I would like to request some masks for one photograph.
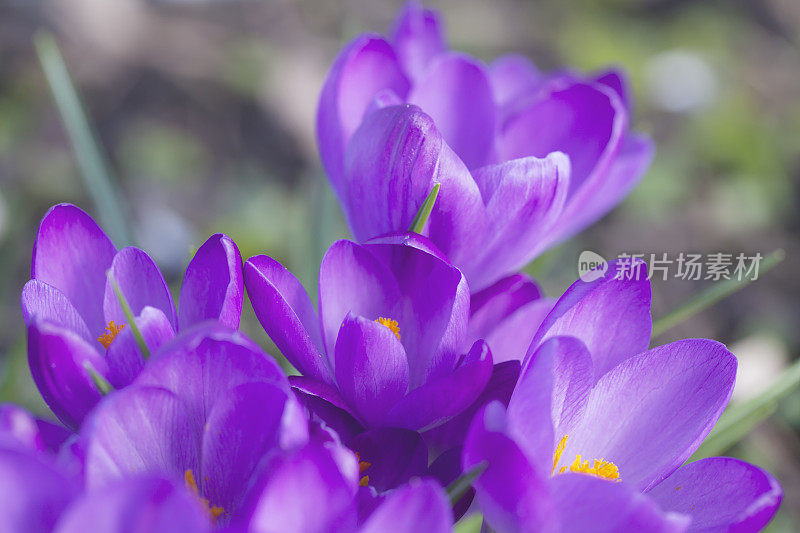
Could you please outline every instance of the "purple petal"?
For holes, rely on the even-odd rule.
[[[189,531],[201,533],[211,529],[207,512],[200,504],[197,497],[186,490],[179,484],[164,478],[145,476],[124,479],[86,494],[70,507],[59,522],[56,533],[83,533],[87,531],[99,531],[168,533],[178,531]]]
[[[262,457],[279,444],[282,417],[287,398],[286,392],[272,385],[263,383],[246,383],[232,389],[214,405],[203,428],[201,468],[202,479],[197,479],[201,492],[213,505],[222,507],[228,514],[239,506],[246,490],[251,484],[253,475]]]
[[[416,480],[390,493],[379,507],[375,509],[360,530],[360,533],[382,533],[389,531],[396,533],[417,533],[421,531],[433,533],[447,533],[452,531],[453,523],[452,511],[444,489],[436,481],[429,479]]]
[[[36,322],[28,328],[28,358],[32,376],[44,400],[62,422],[71,429],[76,429],[86,415],[101,398],[88,370],[85,365],[91,365],[102,377],[108,373],[107,363],[97,350],[72,331],[46,322]]]
[[[202,425],[193,424],[188,415],[186,408],[176,395],[164,389],[138,386],[115,392],[99,405],[82,432],[87,442],[85,465],[86,485],[90,488],[101,486],[132,474],[151,474],[164,475],[178,480],[183,479],[184,472],[189,468],[198,475],[199,459],[198,438]]]
[[[534,64],[527,57],[516,54],[507,54],[496,59],[490,64],[489,75],[495,100],[499,106],[506,106],[513,103],[518,98],[528,94],[537,88],[545,78]]]
[[[553,472],[552,456],[562,435],[562,427],[578,419],[593,383],[590,356],[581,342],[571,337],[557,337],[548,341],[535,353],[531,363],[522,373],[508,405],[507,416],[509,434],[526,454],[533,465],[541,472]]]
[[[129,304],[134,315],[138,316],[147,305],[160,310],[168,319],[174,330],[177,326],[177,319],[174,305],[171,294],[161,272],[149,255],[140,249],[133,247],[128,247],[119,251],[112,262],[111,271],[122,293]],[[121,307],[112,284],[108,279],[105,288],[103,307],[106,322],[114,321],[118,324],[125,324],[128,320]]]
[[[310,444],[304,448],[292,454],[272,460],[265,470],[265,474],[251,492],[251,501],[245,505],[242,514],[248,523],[249,531],[288,531],[302,533],[309,533],[325,531],[346,533],[355,530],[356,511],[355,500],[357,485],[358,466],[354,454],[347,452],[347,461],[343,461],[342,451],[331,445]]]
[[[651,293],[646,264],[636,259],[626,262],[620,260],[609,262],[602,277],[588,282],[581,280],[576,281],[561,297],[541,325],[531,345],[531,353],[546,339],[560,335],[571,336],[581,340],[591,352],[596,379],[627,358],[646,350],[649,344],[652,327],[652,319],[650,315]]]
[[[407,2],[398,19],[395,27],[392,41],[399,60],[405,72],[410,79],[417,81],[424,75],[428,66],[435,57],[446,50],[442,21],[436,11],[423,8],[414,2]]]
[[[571,161],[570,198],[586,183],[601,181],[617,152],[627,125],[627,114],[622,103],[614,92],[598,84],[589,84],[559,79],[550,83],[548,87],[538,92],[529,104],[507,120],[503,126],[498,141],[498,149],[500,160],[514,159],[528,156],[543,157],[554,151],[564,152]]]
[[[469,56],[454,52],[440,54],[430,65],[424,77],[415,84],[407,98],[408,102],[419,106],[432,117],[448,144],[464,162],[468,168],[476,168],[487,163],[492,149],[496,125],[495,106],[491,88],[485,66]]]
[[[421,436],[417,432],[398,428],[378,428],[364,432],[347,442],[347,446],[358,454],[359,459],[370,464],[361,474],[368,477],[369,485],[374,487],[377,491],[382,492],[395,488],[409,481],[414,477],[421,477],[427,473],[428,465],[428,450]]]
[[[691,516],[690,531],[759,531],[771,520],[781,502],[782,492],[780,485],[769,473],[755,466],[734,458],[712,457],[688,464],[676,470],[673,474],[650,490],[647,494],[664,510]]]
[[[356,435],[364,431],[364,427],[348,409],[346,403],[340,396],[338,390],[325,383],[298,376],[290,376],[290,380],[293,390],[301,403],[307,409],[310,422],[322,422],[328,427],[332,428],[343,441],[347,441]]]
[[[339,53],[328,75],[321,93],[317,117],[317,136],[321,158],[333,186],[340,198],[344,198],[344,154],[351,137],[361,122],[365,112],[380,91],[388,89],[404,100],[408,91],[409,82],[403,73],[394,50],[391,45],[378,35],[362,35],[355,39]]]
[[[178,319],[179,327],[184,328],[208,319],[217,320],[223,325],[233,329],[238,329],[240,320],[244,294],[241,256],[237,246],[229,237],[223,234],[215,234],[208,239],[197,251],[187,267],[180,294]]]
[[[515,274],[502,279],[490,287],[472,296],[471,301],[471,310],[467,338],[471,343],[480,338],[486,340],[492,351],[493,359],[496,363],[513,360],[522,361],[539,326],[554,304],[553,300],[541,297],[540,290],[533,280],[523,274]]]
[[[398,321],[401,339],[407,353],[410,372],[410,386],[414,388],[429,380],[450,374],[463,353],[465,333],[469,310],[469,291],[466,280],[461,272],[426,246],[417,246],[424,237],[403,241],[402,245],[384,245],[373,239],[365,246],[389,267],[397,281],[403,301],[399,315],[390,317]]]
[[[689,521],[687,516],[664,514],[655,502],[628,483],[615,483],[592,476],[580,474],[565,474],[556,476],[552,481],[552,492],[560,524],[560,531],[571,531],[616,532],[623,531],[676,532],[684,531]]]
[[[19,448],[24,451],[26,450],[30,451],[39,452],[45,451],[45,445],[39,431],[37,424],[37,420],[27,411],[21,407],[11,404],[0,404],[0,448]]]
[[[403,105],[383,108],[371,113],[354,135],[347,152],[347,174],[349,181],[347,195],[343,202],[350,227],[356,239],[363,241],[382,234],[408,230],[416,213],[435,184],[441,184],[439,195],[424,233],[456,264],[474,255],[474,245],[482,239],[485,228],[485,212],[479,189],[461,160],[443,140],[432,119],[416,106]]]
[[[399,297],[399,289],[391,271],[364,247],[353,242],[341,240],[333,244],[326,253],[322,261],[319,274],[319,310],[326,351],[331,367],[336,363],[333,359],[334,347],[340,327],[346,316],[350,313],[372,319],[391,318],[398,315],[397,304]]]
[[[319,318],[305,290],[294,275],[272,258],[263,255],[250,258],[245,264],[244,271],[245,284],[259,322],[284,356],[304,375],[323,381],[332,382],[332,375],[328,365],[319,325]]]
[[[539,242],[562,212],[569,187],[570,161],[563,153],[553,152],[543,159],[527,157],[483,167],[474,171],[473,176],[479,187],[486,206],[489,229],[486,238],[482,244],[481,256],[483,260],[469,266],[470,282],[472,287],[479,288],[485,287],[501,277],[524,266],[537,255]]]
[[[428,382],[411,391],[394,406],[385,417],[394,426],[423,431],[443,423],[459,414],[471,405],[483,391],[491,376],[493,367],[491,353],[484,342],[478,341],[473,346],[461,365],[451,373]]]
[[[194,333],[184,334],[152,356],[134,384],[164,388],[176,394],[184,404],[195,427],[202,427],[206,417],[216,403],[228,395],[229,391],[240,384],[256,382],[276,385],[289,392],[288,380],[278,364],[242,334],[234,332],[216,324],[213,328],[203,328]]]
[[[144,366],[144,357],[134,335],[131,327],[124,327],[116,336],[107,349],[106,358],[108,365],[108,380],[116,388],[121,388],[126,386],[134,380]],[[135,318],[136,324],[150,352],[154,353],[161,347],[174,338],[175,332],[171,323],[161,310],[147,306],[142,309],[140,316]]]
[[[618,68],[612,68],[595,73],[593,77],[596,82],[604,85],[612,89],[619,97],[622,102],[629,111],[632,110],[631,93],[628,79],[624,71]]]
[[[563,454],[562,464],[568,464],[578,454],[588,458],[602,458],[616,464],[623,482],[644,490],[662,481],[689,458],[706,436],[727,404],[733,389],[736,370],[736,358],[721,344],[711,340],[694,339],[676,342],[656,348],[626,360],[601,378],[589,395],[581,420],[563,431],[570,436]],[[608,424],[613,424],[614,431],[608,431]]]
[[[27,327],[37,320],[45,320],[56,325],[62,326],[74,332],[86,341],[90,342],[96,340],[92,336],[84,320],[65,295],[58,289],[38,279],[31,279],[25,285],[22,291],[21,302],[23,318]]]
[[[493,401],[498,401],[507,406],[518,379],[521,364],[517,361],[507,361],[493,365],[492,374],[489,381],[477,399],[465,410],[451,420],[443,424],[425,432],[423,436],[431,451],[431,455],[462,445],[466,437],[470,424],[478,411]]]
[[[3,530],[11,532],[40,533],[48,533],[52,531],[61,513],[78,493],[77,484],[43,456],[29,451],[6,449],[1,449],[0,454],[0,479],[4,480],[0,486],[0,512],[3,518]]]
[[[437,457],[429,467],[429,474],[439,481],[441,485],[447,487],[463,474],[461,459],[464,451],[460,445],[444,452]],[[458,521],[465,515],[471,504],[474,498],[475,492],[471,486],[458,501],[453,506],[454,520]]]
[[[623,140],[619,152],[602,181],[597,182],[590,193],[572,199],[566,207],[559,221],[553,228],[548,239],[539,247],[542,249],[579,232],[602,217],[624,199],[643,176],[653,160],[655,149],[652,141],[645,136],[634,134],[627,134]]]
[[[336,381],[343,397],[356,411],[366,425],[384,425],[387,412],[399,402],[408,390],[409,371],[405,351],[399,339],[389,328],[374,321],[352,315],[348,315],[342,324],[337,340],[335,350],[336,363],[335,368]]]
[[[499,402],[493,402],[479,412],[473,421],[464,445],[463,466],[465,472],[485,464],[485,471],[472,483],[476,493],[476,501],[485,521],[495,530],[505,532],[530,531],[535,527],[545,531],[552,523],[553,518],[546,474],[538,472],[511,438],[506,435],[506,422],[504,409]]]
[[[99,335],[105,328],[102,304],[106,281],[106,272],[111,265],[116,249],[108,237],[89,215],[75,206],[68,204],[60,204],[50,208],[41,221],[34,246],[31,277],[46,283],[60,290],[72,304],[84,320],[92,335]]]

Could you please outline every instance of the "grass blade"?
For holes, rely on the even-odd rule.
[[[709,307],[752,283],[753,279],[729,279],[714,284],[706,289],[677,309],[654,321],[653,328],[653,337],[657,336],[688,319]],[[785,257],[785,253],[781,248],[765,256],[759,268],[759,276],[763,276],[782,261]]]
[[[440,187],[440,183],[436,183],[415,216],[409,229],[410,232],[421,234],[429,218],[438,195]]]
[[[39,32],[35,38],[35,48],[72,146],[86,187],[94,203],[101,224],[118,246],[123,246],[131,243],[129,230],[105,160],[101,152],[63,58],[53,35],[48,32]]]

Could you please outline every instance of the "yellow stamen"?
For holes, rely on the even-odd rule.
[[[613,462],[606,461],[603,459],[596,459],[592,462],[582,460],[582,456],[579,453],[571,465],[562,467],[558,472],[560,474],[568,471],[593,475],[600,478],[615,481],[619,480],[620,476],[618,468]],[[553,459],[553,470],[551,474],[554,474],[561,457],[565,448],[568,437],[566,434],[558,444],[555,451]]]
[[[369,476],[364,476],[360,479],[359,484],[360,486],[367,487],[369,484]]]
[[[125,327],[125,324],[117,325],[112,319],[106,329],[108,331],[96,339],[107,349],[120,331]]]
[[[401,339],[398,322],[395,320],[388,318],[380,317],[374,321],[386,327],[392,331],[400,341]]]
[[[372,464],[366,461],[362,461],[359,452],[354,452],[359,462],[358,464],[359,468],[359,473],[363,474]],[[365,475],[360,479],[359,484],[361,486],[369,486],[369,476]]]
[[[187,469],[184,475],[186,487],[195,495],[206,509],[210,516],[213,523],[225,512],[223,508],[218,506],[211,506],[209,500],[201,497],[195,480],[193,472],[191,469]]]

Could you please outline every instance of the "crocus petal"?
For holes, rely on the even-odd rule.
[[[521,361],[531,343],[533,336],[554,302],[544,298],[537,284],[525,274],[517,273],[502,279],[486,289],[472,295],[471,300],[467,339],[469,343],[482,338],[490,345],[495,363],[511,360]]]
[[[595,73],[593,77],[596,82],[604,85],[610,88],[617,94],[624,105],[630,111],[632,106],[631,97],[631,93],[628,80],[624,71],[618,68],[612,68]]]
[[[417,212],[436,182],[441,188],[426,228],[422,231],[456,264],[474,254],[475,242],[481,242],[485,228],[485,214],[480,192],[465,165],[445,142],[434,124],[433,119],[416,106],[403,105],[382,108],[365,117],[363,124],[354,135],[347,150],[347,176],[350,181],[346,197],[343,201],[351,229],[356,239],[363,241],[382,234],[408,230]]]
[[[547,88],[537,92],[529,104],[508,119],[502,127],[497,145],[499,160],[508,160],[527,156],[544,157],[551,152],[560,151],[568,155],[571,163],[570,188],[570,198],[585,184],[600,182],[604,177],[608,166],[618,151],[627,123],[627,113],[617,94],[603,85],[570,81],[561,77],[551,82]],[[591,196],[588,192],[581,190],[581,195]]]
[[[88,342],[95,340],[92,336],[85,322],[69,300],[60,290],[38,279],[31,279],[25,285],[22,291],[21,302],[23,318],[26,326],[30,326],[35,320],[44,320],[63,327],[72,331]]]
[[[493,365],[492,374],[486,386],[476,400],[460,414],[443,424],[425,432],[423,436],[433,456],[457,446],[461,446],[465,440],[470,424],[478,411],[493,401],[499,401],[503,406],[507,406],[520,374],[520,361],[506,361]]]
[[[186,408],[175,394],[161,388],[133,386],[114,393],[98,406],[82,432],[87,441],[85,461],[85,480],[88,488],[102,486],[131,474],[158,474],[181,479],[186,469],[191,469],[197,474],[199,465],[198,435],[203,427],[193,424],[188,418]]]
[[[279,263],[270,257],[262,255],[248,259],[244,267],[244,278],[248,293],[259,322],[281,352],[302,374],[315,379],[332,383],[332,374],[328,366],[321,334],[318,316],[307,293],[295,276]]]
[[[41,455],[24,450],[2,449],[0,453],[0,478],[3,482],[0,486],[0,512],[3,522],[3,530],[11,532],[40,533],[51,533],[61,513],[78,493],[77,484],[53,464]]]
[[[428,479],[414,481],[405,486],[390,493],[379,507],[375,509],[360,530],[360,533],[382,533],[388,531],[399,533],[415,533],[422,531],[433,533],[446,533],[451,531],[453,526],[453,516],[449,501],[443,488],[433,480]]]
[[[466,355],[460,366],[449,374],[430,381],[411,391],[384,416],[392,425],[422,431],[432,428],[456,416],[472,404],[483,391],[491,376],[493,367],[491,353],[484,341],[477,341]]]
[[[436,11],[423,8],[414,2],[408,2],[398,18],[393,35],[392,41],[399,60],[407,76],[414,81],[419,80],[424,74],[428,66],[435,57],[446,50],[442,21]]]
[[[89,215],[72,204],[60,204],[51,208],[45,215],[40,224],[33,253],[31,278],[40,280],[60,290],[72,304],[84,320],[92,335],[99,335],[105,328],[102,305],[106,282],[106,272],[111,265],[116,249],[108,237]]]
[[[355,415],[349,411],[346,403],[341,397],[338,390],[328,384],[299,376],[290,376],[290,382],[298,399],[308,412],[309,423],[322,422],[328,427],[332,428],[344,442],[365,431],[362,423],[358,421]]]
[[[106,353],[106,358],[108,365],[108,380],[116,388],[121,388],[126,386],[134,380],[144,366],[144,358],[131,327],[127,326],[120,331],[109,346]],[[174,338],[175,332],[171,323],[161,310],[147,306],[142,309],[141,314],[135,318],[136,324],[150,352],[154,353],[162,346]]]
[[[710,340],[690,339],[665,345],[626,360],[601,378],[589,395],[581,420],[564,431],[570,436],[563,454],[562,467],[578,454],[588,458],[604,459],[616,463],[623,481],[643,491],[666,478],[693,453],[711,429],[728,402],[735,381],[736,359],[722,344]]]
[[[499,278],[527,264],[537,253],[537,247],[542,236],[562,213],[569,185],[570,161],[562,152],[552,152],[543,159],[527,157],[487,166],[473,171],[474,178],[480,188],[486,207],[489,229],[487,237],[481,245],[483,261],[469,266],[470,285],[477,288],[485,287]]]
[[[591,194],[572,199],[565,208],[561,217],[540,245],[540,250],[579,232],[602,217],[625,198],[647,171],[654,157],[655,149],[653,142],[646,136],[628,133],[622,142],[619,152],[602,181],[597,183]]]
[[[662,509],[691,516],[690,531],[722,532],[727,531],[759,531],[771,520],[781,502],[782,492],[780,485],[769,473],[755,466],[734,458],[712,457],[688,464],[676,470],[673,474],[650,490],[648,494]]]
[[[261,479],[250,492],[253,496],[243,508],[242,514],[247,522],[247,531],[258,533],[289,531],[301,533],[313,533],[325,531],[346,533],[355,530],[356,511],[355,507],[356,481],[358,466],[354,455],[348,452],[349,460],[344,465],[342,452],[331,444],[322,445],[311,443],[295,453],[275,458],[267,466]]]
[[[507,416],[509,434],[527,455],[531,463],[541,472],[553,471],[552,458],[565,421],[572,422],[579,416],[593,383],[592,378],[591,358],[585,347],[579,340],[569,337],[557,337],[549,340],[538,349],[531,362],[523,371],[508,405]]]
[[[21,407],[11,404],[2,404],[0,407],[0,448],[18,447],[22,450],[36,451],[44,451],[45,447],[39,432],[36,419],[31,414]]]
[[[166,533],[179,531],[204,533],[211,530],[207,512],[201,505],[197,497],[189,492],[179,484],[167,479],[148,476],[128,478],[85,494],[63,515],[54,533],[82,533],[89,531],[139,532]]]
[[[201,465],[199,473],[201,477],[198,482],[202,494],[215,506],[221,507],[228,513],[239,506],[246,490],[250,485],[254,470],[264,455],[279,444],[282,417],[287,398],[286,392],[272,385],[263,383],[246,383],[233,388],[214,405],[203,428]]]
[[[410,387],[414,388],[429,380],[448,375],[454,368],[464,349],[464,340],[469,310],[469,291],[466,279],[460,271],[434,252],[429,251],[432,246],[417,246],[426,237],[418,236],[399,245],[382,244],[375,239],[369,241],[365,246],[388,266],[397,282],[401,296],[405,300],[398,315],[390,317],[397,320],[402,341],[407,353],[410,372]]]
[[[215,234],[208,239],[197,251],[187,267],[180,294],[178,319],[179,327],[184,328],[208,319],[217,320],[223,325],[238,330],[244,295],[241,255],[234,241],[224,234]]]
[[[341,324],[349,312],[374,320],[380,317],[391,318],[398,315],[397,304],[399,297],[399,289],[391,271],[364,247],[353,242],[341,240],[335,243],[328,249],[322,261],[319,274],[319,311],[326,350],[330,365],[334,366],[334,347]]]
[[[389,328],[371,320],[349,314],[341,325],[335,348],[336,366],[335,370],[336,380],[343,397],[367,425],[379,425],[384,421],[386,414],[405,394],[408,388],[409,371],[405,351],[399,339]]]
[[[391,45],[378,35],[363,35],[356,38],[340,52],[329,73],[321,93],[317,116],[317,136],[321,158],[333,185],[340,198],[344,198],[344,153],[350,138],[361,122],[366,109],[370,106],[376,94],[385,89],[389,89],[401,98],[405,98],[409,88],[409,83],[401,68],[394,50]]]
[[[288,381],[279,365],[244,335],[215,324],[180,336],[152,356],[134,383],[167,389],[177,395],[185,406],[188,416],[196,427],[201,427],[215,404],[227,395],[231,389],[241,384],[257,382],[277,385],[289,392]]]
[[[463,450],[461,446],[443,452],[432,462],[429,468],[429,474],[439,481],[441,485],[447,487],[463,474],[462,460]],[[454,518],[456,522],[464,516],[469,508],[474,498],[475,492],[473,488],[469,487],[458,501],[453,504],[453,508]]]
[[[87,368],[87,364],[102,377],[108,373],[107,362],[95,348],[89,345],[74,332],[46,322],[36,322],[28,328],[28,358],[32,376],[44,400],[60,420],[71,429],[77,429],[85,416],[100,399],[101,395],[94,383]]]
[[[439,55],[429,66],[425,76],[415,84],[408,96],[408,102],[419,106],[431,116],[450,147],[454,150],[469,168],[476,168],[487,163],[491,151],[496,127],[495,105],[488,76],[484,65],[464,54],[450,52]]]
[[[170,291],[159,269],[147,253],[135,247],[128,247],[119,251],[115,256],[110,270],[135,316],[141,313],[145,306],[149,306],[160,310],[168,319],[174,330],[177,326],[177,319],[174,305]],[[103,303],[104,315],[106,322],[114,321],[118,324],[123,324],[127,322],[126,316],[123,311],[111,281],[107,279]]]
[[[517,54],[509,54],[497,58],[490,64],[489,73],[490,80],[495,100],[498,106],[506,106],[518,98],[532,92],[544,79],[543,75],[527,57]]]
[[[515,443],[506,433],[507,425],[503,406],[498,402],[493,402],[480,411],[472,422],[464,447],[463,463],[464,471],[469,471],[479,467],[485,468],[482,474],[473,481],[478,506],[487,522],[493,529],[505,533],[542,531],[551,526],[553,521],[553,511],[549,495],[547,473],[539,473]]]
[[[380,492],[386,491],[397,487],[407,482],[414,477],[421,477],[427,473],[428,463],[428,450],[421,436],[417,432],[398,428],[378,428],[364,432],[347,442],[347,446],[358,454],[359,460],[370,464],[360,473],[368,478],[368,483]]]
[[[615,483],[592,476],[580,474],[565,474],[556,476],[552,481],[552,493],[558,516],[560,531],[591,531],[596,532],[643,531],[664,533],[684,531],[689,522],[689,517],[662,512],[654,501],[631,485],[626,483]]]
[[[646,265],[641,260],[617,260],[600,267],[605,272],[598,278],[587,282],[580,279],[567,289],[544,320],[535,336],[530,348],[529,355],[546,339],[559,335],[571,336],[579,339],[585,344],[592,356],[596,379],[625,359],[646,350],[649,344],[652,327],[650,312],[651,294]]]

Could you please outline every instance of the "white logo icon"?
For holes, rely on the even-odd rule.
[[[598,254],[589,250],[581,251],[578,261],[578,268],[579,278],[585,282],[592,282],[602,277],[606,272],[608,268],[608,264],[604,258]]]

